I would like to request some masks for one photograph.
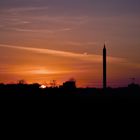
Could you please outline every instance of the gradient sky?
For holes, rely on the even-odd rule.
[[[0,0],[0,82],[10,83],[11,82],[15,82],[21,79],[25,79],[28,83],[37,82],[42,83],[46,82],[48,83],[52,80],[57,80],[58,84],[59,84],[71,78],[76,78],[78,86],[93,86],[102,87],[102,49],[105,42],[108,50],[108,84],[113,87],[118,86],[125,86],[129,83],[131,78],[135,77],[137,82],[140,83],[140,21],[140,0]]]

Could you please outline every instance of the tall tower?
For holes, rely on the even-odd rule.
[[[107,87],[107,55],[106,46],[104,44],[103,53],[103,88],[106,89]]]

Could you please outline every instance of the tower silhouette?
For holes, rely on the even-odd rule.
[[[103,54],[103,88],[106,89],[107,87],[107,60],[106,62],[107,58],[106,60],[107,56],[107,53],[105,44],[104,43]]]

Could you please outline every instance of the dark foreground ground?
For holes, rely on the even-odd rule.
[[[0,98],[1,100],[6,99],[10,100],[15,99],[22,100],[26,99],[36,100],[76,100],[85,100],[104,101],[119,101],[123,100],[127,101],[135,101],[140,102],[140,87],[136,86],[129,87],[123,88],[119,88],[113,89],[109,88],[105,90],[101,89],[87,88],[84,89],[80,88],[75,89],[57,88],[51,88],[41,89],[40,90],[39,85],[0,85]]]

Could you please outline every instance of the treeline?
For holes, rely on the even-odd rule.
[[[109,88],[105,89],[87,88],[76,88],[75,84],[66,82],[66,83],[59,87],[51,87],[41,88],[41,85],[36,83],[37,84],[25,84],[21,83],[17,84],[10,84],[4,85],[6,84],[0,84],[0,99],[5,98],[10,98],[8,99],[15,98],[34,98],[39,99],[37,98],[46,99],[87,99],[98,99],[105,98],[110,99],[110,98],[114,99],[121,98],[129,98],[134,99],[132,98],[140,99],[140,86],[135,84],[131,84],[127,87],[121,88]]]

